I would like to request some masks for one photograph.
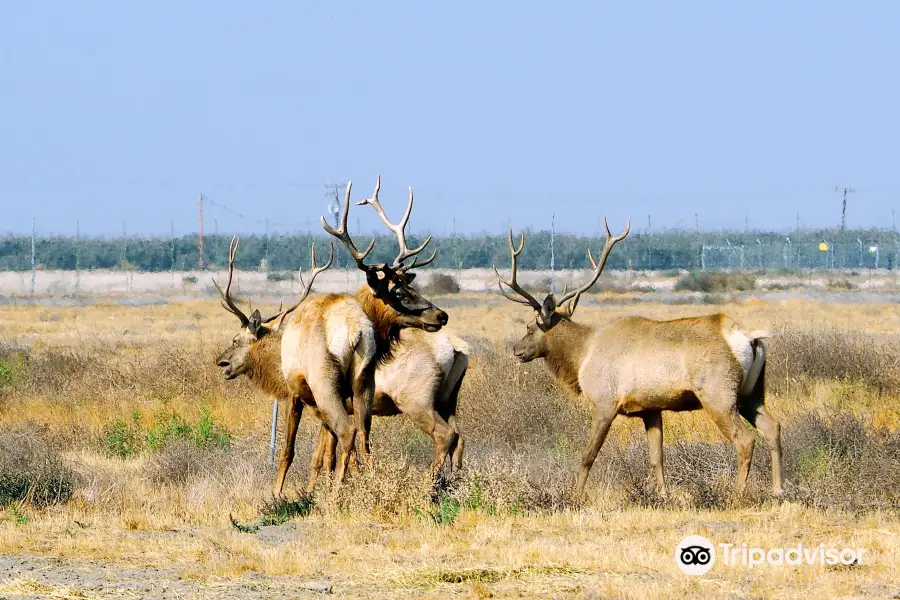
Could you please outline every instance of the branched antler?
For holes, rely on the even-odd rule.
[[[436,258],[436,248],[431,257],[420,263],[416,257],[411,265],[404,265],[405,261],[416,256],[421,253],[432,239],[431,235],[417,248],[410,250],[407,246],[405,229],[409,220],[414,200],[413,190],[409,186],[409,202],[405,213],[399,224],[394,224],[388,219],[380,202],[378,196],[380,189],[380,175],[378,175],[373,197],[356,202],[358,206],[369,204],[374,208],[385,225],[396,235],[400,247],[400,251],[392,263],[391,268],[397,271],[402,272],[431,263]]]
[[[229,250],[229,257],[228,280],[224,292],[213,277],[213,282],[222,297],[222,304],[224,308],[239,318],[243,327],[249,323],[249,319],[238,307],[231,296],[231,290],[236,252],[239,245],[239,237],[233,236]]]
[[[493,267],[498,279],[498,286],[502,295],[508,299],[518,303],[531,306],[535,310],[540,312],[542,304],[520,286],[517,284],[517,258],[525,248],[525,236],[524,229],[521,233],[519,246],[516,250],[513,243],[512,232],[511,226],[509,229],[508,240],[511,259],[511,281],[504,281],[495,267]],[[520,298],[507,294],[503,287],[504,284],[522,297]]]
[[[330,249],[328,261],[322,267],[316,266],[315,247],[314,243],[311,248],[311,256],[310,260],[311,266],[311,274],[308,285],[303,282],[302,273],[299,274],[300,281],[303,286],[303,290],[299,299],[295,304],[288,308],[277,313],[271,317],[264,320],[264,323],[269,323],[280,318],[280,320],[275,328],[275,331],[280,330],[287,316],[297,308],[307,297],[317,276],[330,267],[333,261],[334,247],[333,243],[330,243]]]
[[[596,262],[589,247],[588,250],[588,256],[594,270],[589,280],[582,286],[570,292],[565,292],[558,303],[560,307],[571,300],[567,310],[570,317],[573,313],[580,299],[581,294],[590,289],[598,279],[602,272],[610,252],[615,244],[627,237],[630,231],[630,217],[622,234],[613,237],[608,226],[606,217],[604,217],[604,223],[607,235],[605,244],[599,259]]]
[[[321,223],[323,227],[328,233],[341,241],[350,253],[360,270],[367,271],[378,270],[379,265],[366,265],[363,260],[367,257],[374,247],[375,243],[375,238],[373,238],[366,250],[361,253],[356,247],[349,234],[347,225],[351,193],[352,182],[348,182],[343,206],[339,228],[335,229],[328,224],[324,216],[321,217]]]

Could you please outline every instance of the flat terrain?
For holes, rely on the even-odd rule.
[[[900,311],[890,302],[767,297],[754,291],[720,305],[664,303],[617,290],[583,301],[575,320],[599,324],[631,313],[667,319],[723,311],[749,329],[771,329],[767,402],[783,426],[788,493],[783,501],[769,499],[768,450],[759,439],[747,497],[735,505],[729,499],[735,455],[703,412],[664,416],[670,500],[659,499],[651,484],[641,421],[618,419],[593,470],[584,504],[568,500],[590,419],[585,401],[563,394],[538,363],[520,366],[510,359],[508,343],[523,333],[529,310],[487,295],[467,293],[434,298],[449,311],[451,329],[472,344],[472,361],[461,392],[459,416],[466,440],[465,471],[435,488],[425,476],[432,445],[402,417],[374,419],[375,468],[353,475],[337,495],[324,480],[310,501],[300,496],[317,423],[304,416],[288,487],[291,502],[273,503],[269,492],[275,473],[267,458],[272,402],[241,379],[226,383],[212,361],[237,331],[237,321],[204,294],[140,306],[141,296],[93,297],[86,306],[0,305],[0,501],[9,494],[0,511],[0,598],[292,598],[333,596],[371,598],[521,597],[532,598],[891,598],[900,595]],[[715,542],[772,548],[798,545],[866,548],[862,564],[735,567],[718,564],[704,576],[683,575],[673,560],[676,544],[695,533]],[[15,473],[30,477],[24,501],[15,499]],[[275,310],[274,297],[253,302]]]

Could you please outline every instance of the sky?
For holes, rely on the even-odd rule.
[[[229,1],[81,2],[0,2],[0,232],[37,232],[91,235],[189,233],[197,229],[197,196],[205,195],[206,231],[257,232],[318,230],[319,215],[326,214],[326,184],[353,182],[353,201],[371,195],[377,174],[382,176],[381,200],[391,218],[400,218],[411,185],[416,198],[410,229],[446,233],[500,232],[508,225],[549,230],[551,215],[558,231],[594,233],[604,213],[615,231],[631,216],[636,231],[671,227],[789,229],[795,226],[822,227],[839,224],[841,197],[834,186],[850,186],[847,226],[892,226],[892,210],[900,205],[900,35],[900,3],[885,0],[862,3],[810,0],[745,2],[699,1],[429,2],[271,1],[255,6]],[[353,206],[350,226],[368,232],[379,226],[373,209]]]

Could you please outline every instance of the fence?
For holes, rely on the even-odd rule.
[[[873,229],[844,232],[800,230],[788,234],[769,232],[690,232],[682,231],[634,232],[616,247],[609,259],[608,270],[661,271],[683,270],[780,271],[835,269],[895,269],[900,259],[900,237],[892,230]],[[230,235],[204,236],[202,269],[198,235],[158,237],[121,236],[116,238],[73,236],[43,236],[36,232],[34,236],[8,235],[0,239],[0,293],[39,291],[54,293],[78,292],[83,274],[99,271],[122,274],[111,285],[125,288],[111,291],[135,292],[135,274],[156,274],[156,279],[168,273],[169,287],[176,288],[198,275],[191,272],[215,271],[226,267]],[[314,241],[321,249],[333,240],[326,235],[300,234],[244,235],[235,265],[242,271],[255,271],[271,282],[292,278],[290,274],[309,264],[309,247]],[[602,247],[603,238],[546,231],[527,231],[527,249],[520,259],[521,270],[557,271],[590,268],[585,249]],[[435,236],[433,243],[438,255],[432,267],[449,270],[504,268],[510,263],[506,234]],[[394,237],[378,236],[371,260],[390,261],[397,245]],[[342,248],[336,248],[335,272],[351,264]],[[409,245],[424,242],[424,235],[409,235]]]

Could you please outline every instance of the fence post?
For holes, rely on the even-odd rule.
[[[274,460],[276,436],[278,415],[278,400],[274,398],[273,402],[272,419],[272,423],[270,441],[270,463],[274,465]]]

